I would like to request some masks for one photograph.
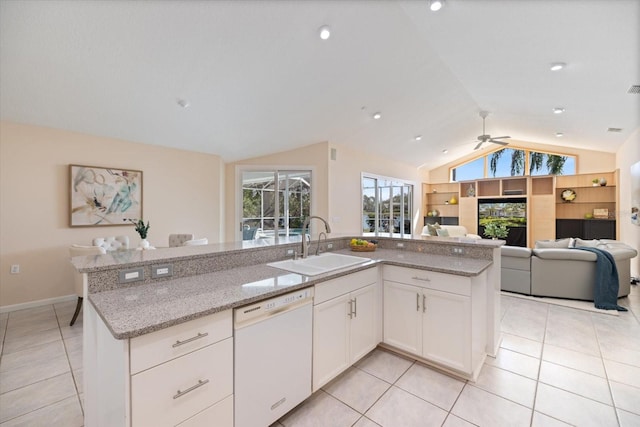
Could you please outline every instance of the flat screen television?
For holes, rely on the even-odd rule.
[[[478,199],[478,230],[480,235],[484,238],[484,226],[491,222],[495,222],[506,225],[509,232],[506,239],[507,245],[526,247],[527,207],[526,198],[493,198],[491,199]]]

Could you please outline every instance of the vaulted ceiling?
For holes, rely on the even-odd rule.
[[[613,152],[640,126],[640,95],[627,93],[631,86],[640,84],[640,0],[448,0],[439,12],[430,12],[427,0],[393,1],[374,0],[138,1],[24,1],[0,0],[0,118],[133,141],[217,154],[229,162],[324,141],[342,144],[416,166],[435,167],[472,152],[483,126],[478,111],[487,109],[486,131],[494,136],[509,135],[518,140]],[[317,32],[322,25],[330,26],[331,38],[321,41]],[[562,71],[549,71],[550,64],[559,61],[568,64]],[[552,114],[553,107],[564,107],[564,114]],[[371,116],[378,111],[383,116],[377,121]],[[621,128],[621,132],[608,132],[607,128]]]

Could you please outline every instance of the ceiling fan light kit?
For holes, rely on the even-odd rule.
[[[500,141],[502,139],[507,139],[511,136],[506,136],[492,137],[485,132],[485,120],[489,113],[486,111],[480,111],[479,114],[483,121],[483,131],[482,135],[478,136],[477,141],[478,139],[478,144],[474,147],[474,151],[480,148],[484,143],[488,142],[504,146],[508,145],[508,142]]]

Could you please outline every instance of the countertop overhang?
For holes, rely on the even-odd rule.
[[[470,277],[479,275],[492,265],[492,260],[443,255],[392,249],[379,249],[374,252],[358,253],[343,249],[334,252],[361,256],[369,259],[360,264],[313,277],[284,271],[264,264],[250,265],[147,284],[89,294],[88,299],[116,339],[129,339],[217,312],[238,307],[280,294],[314,285],[321,282],[377,266],[386,264]]]

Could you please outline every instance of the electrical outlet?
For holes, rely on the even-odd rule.
[[[286,251],[286,255],[289,256],[293,256],[295,252],[295,250],[293,249],[287,249]]]
[[[398,242],[396,245],[397,248],[404,248],[404,243]]]
[[[453,247],[452,249],[452,253],[455,255],[463,255],[464,253],[464,251],[462,247]]]
[[[140,281],[144,279],[144,275],[143,268],[139,267],[140,268],[134,268],[126,270],[121,270],[117,273],[119,273],[119,283],[127,283],[136,281]]]
[[[11,265],[10,273],[13,274],[19,274],[20,272],[20,265],[16,265]]]
[[[172,264],[166,264],[162,265],[152,266],[151,270],[152,276],[152,278],[170,277],[173,273],[173,268]]]
[[[333,249],[333,245],[332,243],[328,243],[327,246],[327,248],[328,250]]]

